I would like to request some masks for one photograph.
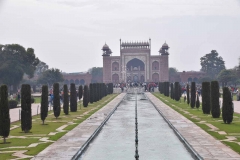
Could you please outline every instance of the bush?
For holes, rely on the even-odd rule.
[[[189,91],[189,85],[187,83],[187,102],[188,106],[190,102]]]
[[[210,100],[210,82],[203,82],[202,85],[202,110],[204,114],[210,114],[211,108],[210,103],[211,105]]]
[[[176,101],[179,101],[180,100],[179,93],[179,82],[175,82],[174,85],[174,97]]]
[[[88,87],[86,84],[84,87],[84,90],[83,94],[84,92],[83,101],[83,106],[86,107],[88,106]]]
[[[41,103],[41,119],[44,125],[44,122],[47,116],[48,112],[48,87],[47,85],[43,85],[42,88]]]
[[[76,88],[74,83],[71,83],[70,86],[70,93],[71,91],[70,96],[70,111],[72,112],[76,112],[77,110],[77,99]]]
[[[79,97],[78,97],[80,101],[83,95],[83,89],[82,85],[80,85],[78,91],[79,95],[78,93]]]
[[[233,108],[233,104],[230,91],[229,90],[227,87],[224,87],[223,90],[223,101],[222,112],[222,116],[224,123],[230,124],[232,122],[233,118],[233,112],[234,112]]]
[[[16,100],[9,100],[8,103],[9,109],[17,108],[18,101]]]
[[[173,87],[173,83],[171,83],[171,99],[174,99],[174,92],[172,91],[174,91]]]
[[[63,107],[65,115],[68,115],[69,113],[69,98],[68,91],[68,87],[65,83],[64,87],[64,91],[62,92],[64,92],[63,101]],[[78,90],[80,91],[80,89]],[[80,94],[80,92],[78,93]]]
[[[219,97],[219,86],[218,81],[212,81],[211,84],[211,108],[212,117],[215,118],[219,118],[220,116],[220,112]]]
[[[2,136],[4,141],[4,143],[6,143],[6,139],[9,135],[10,131],[10,117],[9,113],[8,98],[8,89],[6,85],[2,85],[0,88],[0,136]]]
[[[21,93],[21,127],[22,131],[24,131],[26,133],[30,131],[32,127],[32,122],[31,105],[31,88],[29,84],[22,84]]]
[[[59,117],[61,110],[60,102],[59,89],[59,83],[54,83],[53,88],[53,97],[54,95],[53,100],[53,109],[54,115],[57,119]]]
[[[196,97],[196,89],[195,82],[192,82],[191,85],[191,104],[190,102],[191,108],[193,108],[195,107]]]
[[[94,84],[90,83],[90,91],[89,89],[90,93],[90,103],[92,104],[94,100],[94,94],[93,85]]]

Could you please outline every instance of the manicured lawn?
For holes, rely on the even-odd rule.
[[[201,113],[203,112],[202,111],[201,105],[199,109],[193,108],[193,109],[185,103],[184,102],[182,98],[181,101],[177,101],[173,100],[169,97],[165,97],[165,96],[159,93],[153,93],[157,98],[161,100],[170,107],[190,120],[214,137],[219,140],[223,140],[227,139],[227,136],[235,136],[236,140],[234,142],[230,142],[222,141],[222,143],[223,143],[230,147],[237,152],[240,153],[240,145],[236,144],[240,142],[240,114],[234,113],[233,123],[229,124],[224,124],[222,117],[218,118],[212,118],[211,113],[210,115]],[[211,131],[209,127],[205,124],[199,123],[201,121],[205,121],[205,123],[211,124],[216,127],[219,129],[215,131]],[[217,131],[221,131],[223,131],[227,133],[226,135],[220,135]],[[186,113],[183,111],[186,111],[190,113]],[[200,119],[195,119],[198,118]]]
[[[41,103],[41,97],[34,97],[34,103]]]
[[[0,160],[15,158],[11,156],[14,153],[1,153],[7,151],[28,150],[25,154],[34,156],[40,152],[49,145],[54,143],[50,141],[56,141],[79,124],[85,120],[94,113],[103,107],[118,95],[116,94],[112,94],[105,97],[101,100],[92,104],[85,108],[81,103],[81,110],[80,107],[80,103],[78,103],[78,108],[77,112],[69,112],[69,116],[64,114],[62,109],[59,118],[55,118],[52,111],[48,111],[48,116],[45,121],[45,125],[43,125],[40,116],[41,115],[33,116],[32,124],[32,128],[30,132],[26,133],[22,132],[20,125],[20,122],[15,122],[10,125],[18,125],[19,127],[10,131],[10,135],[7,139],[8,144],[2,144],[3,140],[4,139],[0,138]],[[59,132],[55,130],[62,126],[68,124],[68,127],[63,128],[64,132]],[[39,139],[45,137],[51,142],[44,142]],[[28,146],[34,143],[41,143],[34,147]],[[69,124],[69,122],[73,122],[77,124]],[[49,133],[55,133],[54,135],[49,135]],[[82,114],[88,112],[88,114]],[[15,147],[13,148],[7,148],[9,147]],[[22,146],[25,148],[20,148]]]

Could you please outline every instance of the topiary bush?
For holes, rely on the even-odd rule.
[[[191,108],[193,108],[195,107],[196,97],[196,89],[195,82],[192,82],[191,85],[191,104],[190,102]]]
[[[0,136],[4,137],[3,138],[4,145],[6,143],[6,139],[9,135],[10,131],[10,117],[9,113],[8,98],[8,90],[7,85],[2,85],[0,88]]]
[[[178,101],[180,100],[179,93],[179,82],[175,82],[174,85],[174,98],[177,102]]]
[[[70,111],[72,112],[76,112],[77,110],[77,99],[76,88],[74,83],[71,83],[70,86],[70,93],[71,91],[70,96]]]
[[[190,102],[189,91],[189,85],[187,83],[187,102],[188,106]]]
[[[69,113],[69,102],[68,87],[66,83],[63,88],[64,88],[64,89],[63,93],[64,91],[63,99],[63,107],[65,115],[68,115]],[[79,90],[80,92],[80,89]]]
[[[229,90],[227,87],[224,87],[223,90],[223,99],[222,114],[222,118],[224,122],[225,123],[229,124],[231,123],[233,119],[233,115],[234,111],[233,108],[233,104],[230,91]]]
[[[40,114],[41,116],[42,124],[44,124],[44,122],[48,114],[48,87],[47,85],[43,85],[42,88],[41,103],[41,114]]]
[[[83,95],[83,89],[82,85],[80,85],[78,91],[79,95],[78,93],[79,97],[78,97],[80,101]]]
[[[54,115],[57,119],[59,117],[61,110],[60,102],[59,89],[59,83],[54,83],[53,88],[53,97],[54,95],[53,102],[53,109]]]
[[[173,94],[174,92],[172,91],[174,91],[173,87],[173,83],[171,83],[170,87],[171,85],[171,99],[174,99],[173,95],[174,96]]]
[[[220,111],[219,96],[219,86],[218,81],[212,81],[211,84],[211,91],[210,95],[211,93],[210,99],[211,97],[211,109],[212,117],[215,118],[219,118],[220,116]]]
[[[84,87],[84,91],[83,94],[84,92],[83,96],[84,94],[83,99],[83,106],[86,107],[88,106],[88,87],[86,84]]]
[[[210,92],[210,82],[203,82],[202,85],[202,110],[204,114],[210,114],[211,109]]]
[[[34,97],[32,95],[31,97],[31,103],[34,103],[35,101]]]
[[[26,133],[30,131],[32,127],[32,122],[31,105],[31,88],[29,84],[22,84],[21,91],[21,127],[22,131],[24,131]]]
[[[90,83],[89,88],[90,88],[89,92],[91,93],[89,93],[90,99],[90,103],[92,104],[94,100],[94,94],[93,85],[94,84]]]
[[[17,100],[8,100],[8,105],[9,109],[17,108],[18,102]]]

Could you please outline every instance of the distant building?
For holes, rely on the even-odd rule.
[[[165,42],[159,50],[159,55],[151,55],[151,38],[148,42],[123,42],[122,43],[120,39],[120,56],[112,56],[112,51],[106,43],[102,48],[103,54],[102,53],[103,61],[103,83],[109,83],[114,82],[112,83],[131,82],[158,82],[169,81],[168,62],[169,51],[168,53],[169,46]]]
[[[70,85],[71,83],[75,83],[75,85],[83,85],[87,84],[87,85],[91,83],[92,77],[91,73],[90,75],[88,71],[87,73],[81,72],[77,72],[75,73],[62,73],[63,75],[64,80],[64,84]]]
[[[170,82],[184,82],[182,83],[191,82],[198,82],[199,79],[205,77],[206,73],[201,71],[184,71],[182,72],[177,72],[177,74],[173,76],[170,76],[169,79]]]

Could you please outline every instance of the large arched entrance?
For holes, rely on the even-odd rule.
[[[127,80],[129,82],[139,82],[144,81],[142,77],[140,76],[145,75],[145,66],[144,62],[136,58],[135,58],[131,60],[126,64],[126,68]]]

